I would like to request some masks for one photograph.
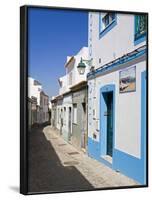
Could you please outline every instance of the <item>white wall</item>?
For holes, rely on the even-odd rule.
[[[106,33],[103,37],[99,38],[99,13],[90,12],[89,16],[89,20],[88,24],[89,28],[89,36],[88,40],[89,54],[89,58],[93,58],[93,65],[97,68],[98,68],[111,61],[124,55],[125,54],[130,52],[145,44],[145,42],[143,42],[137,45],[134,45],[134,15],[130,14],[121,14],[116,13],[117,23],[117,25],[113,27],[110,31]],[[99,63],[99,58],[101,58],[101,63]],[[102,16],[106,13],[101,13]],[[89,46],[92,45],[92,48]]]
[[[59,94],[62,94],[68,91],[69,91],[68,80],[68,76],[66,75],[63,76],[58,79],[62,82],[62,85],[59,89]]]
[[[28,96],[31,98],[33,96],[37,98],[37,105],[40,105],[40,93],[42,89],[42,85],[34,85],[34,79],[30,77],[28,77]]]
[[[41,105],[42,110],[41,111],[41,120],[40,118],[42,124],[43,123],[44,123],[48,121],[49,119],[48,110],[49,104],[48,103],[49,97],[45,95],[41,94],[42,101],[40,107]],[[46,103],[47,101],[47,105]]]
[[[57,105],[56,110],[56,120],[57,118],[56,124],[56,128],[60,130],[61,126],[61,116],[60,118],[61,114],[61,108],[63,110],[63,107],[61,105]],[[64,111],[62,111],[62,112],[63,112]]]
[[[74,54],[74,59],[67,65],[69,66],[65,66],[66,70],[66,75],[61,77],[60,79],[62,82],[62,87],[60,87],[59,92],[59,94],[62,94],[70,90],[69,88],[82,81],[87,80],[86,76],[89,71],[89,67],[85,62],[86,66],[85,73],[82,75],[79,74],[77,67],[81,59],[81,57],[86,60],[88,60],[88,47],[84,47],[82,48],[81,48],[79,52],[75,55]],[[71,72],[72,74],[72,81],[70,84],[69,79]],[[69,56],[67,56],[67,63],[69,60]]]
[[[93,88],[94,80],[90,80],[88,83],[89,87],[89,104],[88,107],[93,107],[96,111],[95,117],[99,122],[98,126],[97,122],[93,120],[93,117],[92,110],[88,110],[88,118],[89,116],[88,125],[88,131],[89,137],[93,138],[92,137],[92,133],[95,132],[97,133],[97,139],[95,140],[99,141],[99,136],[100,132],[96,131],[97,126],[100,129],[100,115],[100,88],[108,84],[115,84],[115,98],[116,96],[115,103],[115,143],[114,147],[119,150],[129,154],[136,157],[140,158],[140,154],[141,122],[141,72],[145,70],[146,66],[145,60],[139,63],[134,65],[129,66],[136,66],[136,91],[134,92],[123,93],[119,93],[119,70],[116,71],[96,78],[96,87],[95,96],[97,96],[97,99],[93,100],[93,96],[90,92],[91,88]]]
[[[63,106],[62,104],[63,111],[64,113],[64,106],[66,108],[66,112],[64,116],[66,118],[62,121],[65,122],[63,124],[63,128],[66,134],[67,132],[68,134],[69,126],[69,107],[71,107],[71,133],[72,131],[72,115],[73,117],[72,112],[72,94],[71,94],[64,96],[63,101]]]
[[[30,77],[28,77],[28,96],[31,98],[33,96],[37,98],[37,105],[41,107],[39,110],[41,111],[37,113],[37,123],[43,123],[47,121],[48,121],[48,105],[46,105],[44,104],[44,100],[45,98],[48,102],[49,98],[49,97],[44,95],[41,93],[42,89],[42,85],[34,85],[34,79]],[[42,101],[41,103],[41,99],[42,97]]]
[[[61,127],[61,110],[62,108],[63,120],[63,128],[62,130],[67,133],[68,132],[68,128],[69,114],[69,107],[71,107],[71,132],[72,130],[72,115],[73,117],[72,112],[72,94],[69,94],[65,96],[64,95],[62,105],[57,105],[57,128],[60,129]],[[64,108],[66,108],[66,113],[64,113]]]
[[[49,109],[52,109],[52,104],[50,100],[49,101]]]
[[[88,49],[87,47],[83,47],[77,54],[76,56],[75,54],[75,60],[73,72],[75,80],[75,82],[74,80],[72,86],[82,81],[87,80],[86,78],[87,74],[89,71],[89,66],[84,62],[86,66],[85,71],[86,72],[82,75],[79,74],[77,67],[80,62],[82,56],[82,59],[88,60]]]

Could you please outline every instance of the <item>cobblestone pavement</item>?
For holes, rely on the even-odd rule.
[[[50,191],[64,191],[85,190],[89,190],[95,188],[113,187],[126,186],[133,186],[139,184],[131,179],[125,176],[120,173],[113,170],[99,162],[89,157],[84,153],[76,149],[71,145],[63,140],[56,131],[49,126],[42,128],[36,129],[30,133],[29,142],[29,147],[30,151],[29,156],[29,191],[33,192]]]

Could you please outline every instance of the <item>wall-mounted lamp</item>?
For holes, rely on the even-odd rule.
[[[80,62],[77,67],[78,69],[79,74],[82,75],[84,74],[86,66],[84,62],[86,62],[90,67],[92,64],[92,59],[88,60],[86,60],[82,59],[82,56]]]

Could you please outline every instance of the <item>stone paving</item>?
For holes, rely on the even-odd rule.
[[[45,136],[47,141],[49,141],[51,146],[52,146],[56,153],[61,163],[61,165],[65,167],[74,166],[80,173],[88,182],[90,184],[90,188],[89,186],[88,189],[95,188],[114,187],[125,186],[133,186],[138,185],[138,183],[131,179],[125,176],[119,172],[117,172],[113,170],[99,162],[89,157],[83,152],[78,150],[70,144],[63,140],[56,130],[52,129],[49,125],[43,129],[43,132]],[[80,188],[82,187],[83,190],[84,186],[80,184]],[[66,178],[65,180],[65,184],[66,182]],[[73,182],[75,181],[74,179]]]
[[[52,129],[50,126],[41,126],[33,128],[29,133],[28,136],[28,150],[29,148],[28,157],[28,193],[39,192],[57,192],[72,191],[91,190],[95,188],[99,188],[125,186],[133,186],[138,184],[136,182],[123,175],[118,172],[116,172],[99,162],[89,157],[83,151],[79,151],[70,144],[64,141],[57,131]]]

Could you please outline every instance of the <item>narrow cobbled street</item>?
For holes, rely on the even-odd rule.
[[[33,128],[29,135],[29,171],[28,180],[29,186],[28,190],[34,192],[45,192],[49,191],[51,192],[64,191],[85,190],[89,190],[95,188],[115,187],[122,186],[126,186],[137,185],[137,183],[131,179],[119,173],[114,171],[95,160],[89,157],[84,153],[76,149],[71,145],[63,140],[56,131],[49,126],[41,127]]]

